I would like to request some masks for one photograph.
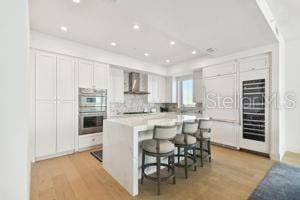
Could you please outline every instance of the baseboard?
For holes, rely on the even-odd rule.
[[[286,150],[287,151],[295,153],[300,153],[300,146],[291,145],[287,145]]]
[[[38,157],[36,157],[34,161],[39,161],[53,158],[62,156],[72,154],[74,153],[74,150],[68,150],[70,151],[66,151],[50,155]]]

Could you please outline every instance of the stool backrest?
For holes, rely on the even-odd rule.
[[[189,121],[183,122],[183,124],[182,133],[186,134],[190,134],[192,135],[196,133],[198,129],[198,127],[199,125],[197,120],[193,121]]]
[[[176,136],[177,132],[177,125],[172,125],[170,126],[154,126],[154,128],[153,139],[160,140],[171,140]]]
[[[203,119],[199,120],[199,128],[201,132],[209,132],[210,134],[212,126],[213,123],[212,118],[207,118],[209,119]]]

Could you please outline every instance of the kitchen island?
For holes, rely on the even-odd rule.
[[[174,113],[157,113],[159,114],[137,115],[130,117],[123,117],[112,119],[108,119],[104,121],[103,138],[103,168],[114,178],[133,196],[138,195],[138,182],[141,172],[141,147],[142,141],[153,138],[153,133],[154,125],[178,125],[178,132],[181,131],[182,124],[184,121],[188,121],[205,118],[200,115],[186,115]],[[148,158],[147,162],[151,162],[154,159]],[[151,167],[149,172],[151,174]]]

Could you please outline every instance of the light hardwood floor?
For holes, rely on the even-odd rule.
[[[166,182],[162,184],[160,197],[156,195],[156,186],[155,182],[145,180],[144,185],[140,185],[140,194],[133,199],[167,199],[173,200],[206,199],[229,199],[247,199],[252,192],[260,182],[268,171],[273,166],[274,162],[266,158],[243,152],[213,146],[212,151],[213,158],[211,164],[206,164],[203,168],[199,167],[197,172],[189,171],[189,179],[184,179],[183,169],[180,168],[176,170],[177,181],[176,185]],[[99,161],[93,158],[88,151],[66,156],[38,162],[33,164],[31,181],[31,200],[51,200],[55,199],[62,200],[66,199],[73,200],[90,200],[94,199],[101,200],[111,199],[116,200],[120,199],[124,200],[133,198],[102,168]],[[122,167],[122,163],[120,163],[120,168]]]

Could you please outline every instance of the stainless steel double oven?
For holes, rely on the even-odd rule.
[[[102,132],[103,130],[103,120],[107,118],[107,90],[103,89],[99,90],[95,89],[84,88],[80,88],[79,91],[79,135],[83,135],[88,134]]]

